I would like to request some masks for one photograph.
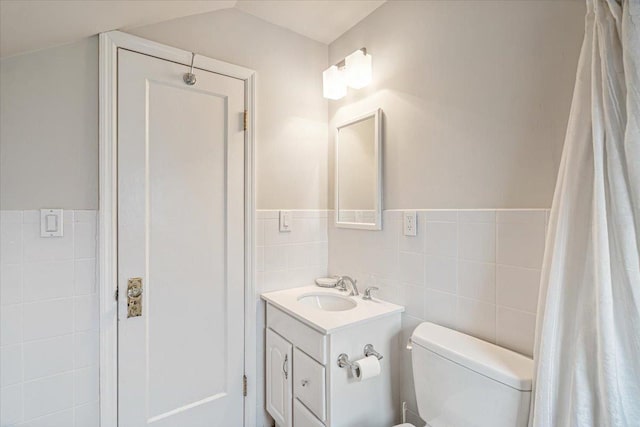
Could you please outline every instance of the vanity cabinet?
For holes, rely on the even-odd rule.
[[[266,310],[266,409],[280,427],[349,427],[353,426],[388,427],[397,421],[400,402],[398,390],[399,379],[398,346],[397,338],[401,329],[400,311],[333,330],[320,330],[267,302]],[[359,381],[351,375],[349,369],[338,367],[337,360],[339,355],[346,352],[353,361],[364,357],[365,344],[372,344],[381,355],[381,375],[364,381]]]

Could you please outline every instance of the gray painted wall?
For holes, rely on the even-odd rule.
[[[327,205],[327,102],[322,96],[322,71],[327,65],[327,46],[261,20],[238,10],[231,9],[174,20],[132,30],[133,34],[257,70],[256,160],[257,204],[258,209],[325,209]],[[60,207],[70,209],[96,209],[98,204],[98,49],[97,36],[77,43],[0,60],[1,107],[0,116],[1,195],[0,204],[1,209],[35,209],[43,207]]]
[[[322,72],[327,66],[328,46],[319,43],[235,9],[228,9],[211,13],[192,16],[134,29],[130,33],[159,42],[253,69],[257,72],[256,161],[257,209],[327,209],[327,102],[322,96]]]
[[[582,1],[432,1],[418,2],[396,1],[386,3],[330,45],[330,63],[334,63],[364,45],[373,56],[373,83],[367,88],[349,92],[343,100],[329,102],[330,128],[352,116],[380,107],[384,112],[384,209],[429,208],[544,208],[550,207],[568,117],[583,31],[585,8]],[[330,150],[333,151],[334,131],[329,131]],[[333,201],[333,185],[330,181],[330,205]],[[330,154],[330,170],[335,158]]]
[[[43,207],[58,207],[68,209],[98,209],[98,49],[97,36],[76,43],[0,60],[0,208],[4,210],[15,209],[37,209]]]
[[[183,18],[132,30],[137,35],[257,70],[257,208],[262,209],[322,209],[333,205],[333,125],[352,115],[379,107],[384,110],[384,151],[385,208],[506,208],[549,207],[551,199],[568,115],[580,43],[583,35],[584,4],[574,1],[529,1],[437,2],[388,2],[328,47],[234,9]],[[74,209],[97,209],[98,65],[97,37],[82,42],[0,60],[0,209],[31,209],[50,206]],[[328,102],[322,98],[321,73],[327,65],[327,51],[332,64],[363,45],[373,54],[374,82],[368,88],[350,92],[344,100]]]

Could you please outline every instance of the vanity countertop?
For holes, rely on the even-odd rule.
[[[334,289],[315,286],[306,286],[289,289],[264,293],[260,297],[265,301],[313,328],[325,334],[329,334],[350,326],[404,311],[404,307],[374,298],[370,300],[363,300],[361,296],[346,297],[346,293]],[[355,307],[344,311],[327,311],[308,305],[300,303],[299,299],[309,295],[331,295],[349,298],[355,303]]]

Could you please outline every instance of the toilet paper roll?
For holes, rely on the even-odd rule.
[[[369,356],[358,360],[353,363],[357,366],[355,378],[359,381],[363,381],[375,377],[379,375],[381,371],[381,366],[379,361],[376,356]]]

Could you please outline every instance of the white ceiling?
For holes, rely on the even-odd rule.
[[[236,1],[196,1],[184,0],[117,1],[85,0],[0,0],[0,56],[7,56],[75,41],[101,32],[154,23],[194,14],[203,13],[234,6]]]
[[[303,0],[299,1],[283,0],[241,0],[236,3],[237,8],[272,23],[286,28],[315,40],[328,44],[332,42],[384,3],[387,0]]]
[[[8,56],[72,42],[105,31],[131,28],[169,20],[181,17],[234,7],[265,20],[326,44],[330,43],[386,1],[384,0],[192,0],[5,0],[0,0],[0,57]]]

